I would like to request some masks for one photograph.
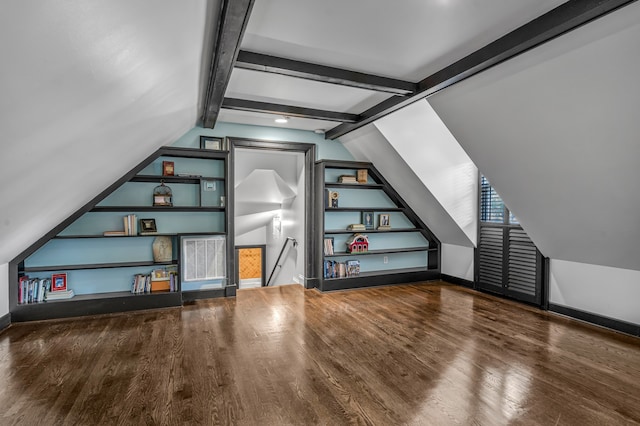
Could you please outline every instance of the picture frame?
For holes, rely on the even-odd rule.
[[[378,229],[389,229],[391,228],[390,221],[390,214],[379,214],[378,217]]]
[[[175,170],[173,161],[163,161],[162,164],[162,175],[165,176],[174,176]]]
[[[66,291],[67,289],[67,274],[65,273],[58,273],[56,274],[52,274],[51,281],[51,287],[50,291],[52,292],[61,291]]]
[[[366,230],[373,230],[374,228],[374,212],[372,211],[363,211],[362,214],[362,224],[364,224]]]
[[[200,149],[220,151],[225,149],[223,141],[224,142],[222,138],[207,136],[200,136]]]
[[[140,219],[139,222],[139,231],[140,235],[147,235],[156,234],[157,232],[157,228],[155,219]]]
[[[358,169],[356,173],[357,178],[357,182],[361,184],[366,184],[368,181],[368,170],[366,169]]]

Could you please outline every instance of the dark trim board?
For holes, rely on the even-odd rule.
[[[0,331],[1,333],[4,329],[8,328],[11,323],[11,313],[7,313],[7,314],[1,317],[0,318]]]
[[[441,280],[442,280],[449,283],[461,286],[472,289],[476,288],[475,287],[475,282],[446,274],[441,274]]]
[[[227,297],[226,288],[217,288],[215,289],[184,291],[182,293],[182,301],[185,303],[193,302],[197,300],[204,299],[216,298]],[[233,286],[235,290],[235,286]]]
[[[396,284],[402,284],[426,281],[439,280],[441,275],[439,271],[426,271],[415,272],[399,273],[387,275],[368,276],[358,277],[353,277],[345,279],[325,279],[321,281],[319,289],[321,292],[380,286]]]
[[[640,325],[627,322],[576,309],[560,305],[549,303],[549,311],[589,323],[634,336],[640,337]]]
[[[616,10],[637,0],[570,0],[565,3],[536,18],[452,64],[418,82],[418,89],[409,96],[393,96],[361,113],[360,118],[356,123],[343,123],[325,133],[326,139],[336,139],[406,106],[431,95],[443,89],[501,63]]]
[[[358,72],[332,67],[252,52],[240,50],[235,63],[235,68],[271,73],[300,78],[321,82],[401,95],[408,95],[417,89],[416,83]]]
[[[47,302],[23,305],[17,305],[11,314],[11,322],[20,322],[76,317],[130,311],[171,307],[179,307],[183,304],[180,292],[173,292],[144,295],[140,295],[135,297],[127,296],[98,299],[90,301],[80,298],[76,300],[72,299],[64,301]]]

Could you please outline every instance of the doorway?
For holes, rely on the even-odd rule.
[[[265,286],[265,257],[266,245],[258,245],[256,246],[236,246],[236,257],[238,265],[237,271],[238,275],[236,278],[238,283],[238,288],[241,289],[261,287]]]
[[[257,287],[258,279],[244,274],[257,275],[255,269],[252,273],[240,271],[251,255],[256,259],[256,248],[261,247],[264,260],[260,273],[260,286],[273,286],[289,284],[300,284],[307,288],[314,286],[313,249],[311,224],[314,204],[313,187],[313,176],[315,156],[315,145],[289,142],[274,142],[249,139],[229,138],[231,175],[234,189],[234,196],[231,216],[233,220],[228,233],[234,237],[235,248],[233,263],[236,269],[235,277],[239,289]],[[269,282],[265,282],[264,276],[270,276]],[[245,248],[255,250],[243,252]],[[297,244],[287,244],[293,240]]]

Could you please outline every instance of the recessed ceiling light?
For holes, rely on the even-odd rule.
[[[314,133],[319,134],[325,134],[325,130],[323,129],[316,129],[315,128]]]
[[[282,123],[280,124],[288,123],[288,117],[284,116],[282,117],[276,118],[275,121],[277,123]]]

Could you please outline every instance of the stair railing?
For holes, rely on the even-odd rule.
[[[272,271],[267,282],[264,286],[269,286],[270,283],[277,268],[283,266],[279,264],[288,243],[291,242],[293,247],[297,247],[297,240],[291,237],[286,237],[279,255]]]

